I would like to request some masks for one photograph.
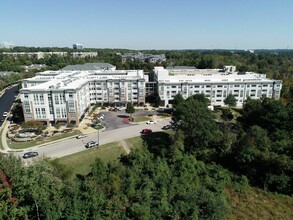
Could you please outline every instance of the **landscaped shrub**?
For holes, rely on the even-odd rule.
[[[46,127],[42,122],[38,121],[37,121],[31,120],[33,121],[29,121],[25,122],[21,125],[22,129],[36,129],[40,132],[46,128]]]

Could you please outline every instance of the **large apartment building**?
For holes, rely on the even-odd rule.
[[[77,126],[85,113],[91,104],[100,103],[114,103],[118,105],[124,105],[128,102],[141,103],[145,103],[145,79],[143,70],[116,70],[113,65],[101,63],[95,63],[93,64],[86,64],[83,69],[81,65],[77,65],[76,70],[71,66],[63,70],[55,71],[48,71],[37,73],[35,77],[23,80],[20,95],[23,107],[25,121],[34,120],[46,121],[47,123],[60,121],[75,122]]]
[[[116,70],[116,67],[107,63],[89,63],[81,65],[70,65],[58,71],[48,71],[37,73],[35,77],[23,80],[20,95],[23,107],[25,120],[35,120],[46,121],[47,123],[60,121],[75,122],[77,126],[90,105],[97,103],[106,104],[124,105],[129,102],[141,104],[145,104],[145,96],[153,96],[159,95],[164,106],[171,104],[174,97],[178,93],[182,94],[183,98],[187,98],[195,94],[203,93],[210,101],[211,105],[224,105],[224,100],[229,94],[233,94],[237,100],[237,106],[242,106],[244,101],[248,98],[257,99],[264,97],[279,99],[282,86],[282,81],[278,80],[268,79],[265,74],[249,72],[237,72],[235,66],[226,66],[222,69],[198,69],[191,67],[175,67],[169,68],[159,67],[155,67],[153,74],[149,75],[144,74],[143,70]]]
[[[165,69],[162,67],[155,67],[154,73],[155,77],[155,80],[158,84],[158,94],[165,105],[172,103],[173,97],[180,92],[184,98],[197,94],[203,93],[210,101],[211,105],[224,105],[224,100],[229,94],[233,94],[237,100],[237,106],[242,106],[244,101],[249,97],[253,99],[259,99],[262,97],[266,97],[279,99],[282,86],[282,81],[278,80],[268,79],[265,74],[262,74],[250,72],[237,72],[235,66],[226,66],[222,69],[198,69],[190,67],[178,67]]]
[[[135,52],[137,53],[126,53],[122,55],[123,54],[118,53],[117,55],[121,56],[122,60],[123,64],[124,63],[129,60],[132,61],[138,60],[138,61],[154,63],[166,61],[166,57],[165,54],[144,54],[140,52]]]

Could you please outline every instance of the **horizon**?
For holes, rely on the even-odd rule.
[[[82,49],[78,49],[78,50],[71,48],[73,47],[64,46],[58,47],[60,46],[29,46],[19,45],[15,45],[13,48],[23,47],[28,48],[49,48],[54,49],[52,48],[65,49],[69,49],[79,51],[87,50],[88,49],[92,50],[96,49],[105,50],[121,50],[140,51],[153,51],[151,50],[157,51],[161,51],[159,50],[166,51],[211,51],[248,51],[252,50],[253,51],[266,50],[270,51],[277,50],[286,50],[288,51],[293,50],[293,47],[292,49],[288,48],[259,48],[239,49],[224,49],[220,48],[208,49],[202,48],[204,49],[181,48],[183,49],[177,48],[179,49],[140,49],[120,48],[97,48],[91,47],[87,48],[85,47]],[[0,48],[0,50],[3,49],[9,50],[13,50],[14,49],[4,48]]]
[[[103,1],[97,0],[89,0],[85,3],[79,0],[70,0],[41,2],[33,0],[22,1],[18,0],[11,0],[2,3],[3,10],[0,16],[0,26],[5,27],[1,34],[0,42],[13,42],[15,46],[34,47],[64,47],[72,48],[73,44],[78,42],[88,49],[92,48],[140,50],[258,50],[293,49],[293,31],[291,27],[293,2],[289,0],[279,2],[268,0],[237,2],[230,0],[219,2],[212,0],[206,2],[187,0],[180,1],[174,0],[162,0],[158,2],[151,1],[146,4],[142,1],[128,0],[127,3],[116,0]]]

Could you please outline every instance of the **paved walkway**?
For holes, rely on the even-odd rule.
[[[1,139],[2,144],[3,148],[4,149],[0,149],[0,152],[4,153],[8,153],[7,152],[12,150],[12,148],[11,150],[7,144],[7,137],[6,135],[8,131],[8,128],[10,124],[10,122],[5,119],[5,120],[2,125],[2,130],[0,130],[2,132]]]
[[[125,140],[121,140],[120,143],[125,151],[127,155],[130,154],[130,150],[128,144]]]

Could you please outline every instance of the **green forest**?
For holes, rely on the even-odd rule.
[[[257,51],[253,54],[243,51],[160,51],[141,51],[151,53],[166,53],[167,61],[161,64],[134,62],[122,63],[116,53],[124,51],[105,49],[98,52],[100,57],[73,61],[68,57],[50,57],[39,61],[57,69],[69,64],[88,62],[108,62],[117,66],[117,69],[143,69],[150,72],[154,65],[186,65],[201,68],[220,68],[224,65],[236,65],[239,71],[253,71],[267,74],[267,76],[284,80],[281,100],[265,98],[258,100],[247,100],[242,109],[233,109],[233,99],[228,108],[218,110],[218,116],[207,108],[208,100],[202,95],[195,95],[184,100],[180,94],[175,96],[173,103],[172,124],[174,128],[172,132],[156,132],[142,136],[144,147],[135,149],[128,155],[121,155],[117,161],[106,163],[99,157],[91,166],[91,170],[87,175],[75,174],[72,168],[57,161],[46,158],[28,165],[24,164],[22,160],[11,155],[0,155],[0,219],[230,219],[233,209],[229,192],[244,193],[253,187],[265,193],[282,194],[292,198],[293,190],[293,84],[293,51]],[[20,65],[20,61],[1,56],[1,67],[2,71],[9,59],[12,64],[7,66]],[[293,219],[293,199],[287,206],[290,211],[278,219]]]

